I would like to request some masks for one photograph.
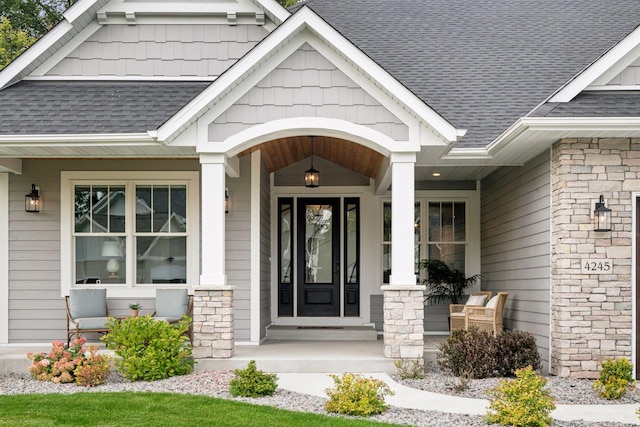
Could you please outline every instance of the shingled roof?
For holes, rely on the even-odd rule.
[[[22,81],[0,92],[0,134],[7,135],[34,134],[63,134],[142,133],[156,129],[201,91],[210,83],[203,82],[106,82]]]
[[[573,1],[539,0],[480,1],[474,0],[422,0],[400,1],[376,0],[308,0],[292,8],[293,12],[306,4],[429,105],[457,127],[469,130],[457,147],[480,147],[488,145],[519,118],[525,116],[640,24],[640,8],[637,0],[587,0]]]
[[[547,103],[543,105],[530,114],[531,117],[565,117],[569,118],[578,117],[640,117],[640,92],[636,91],[624,92],[619,92],[583,92],[567,103]]]

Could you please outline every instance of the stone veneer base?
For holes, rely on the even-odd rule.
[[[231,358],[234,353],[234,334],[233,325],[234,321],[233,304],[233,287],[217,287],[213,289],[195,289],[194,294],[193,321],[193,355],[195,359],[212,358]]]
[[[383,326],[384,354],[386,358],[407,359],[416,360],[420,363],[424,364],[424,295],[425,287],[413,285],[384,285],[382,289],[384,297],[384,322]]]

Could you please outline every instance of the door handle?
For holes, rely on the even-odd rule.
[[[335,265],[335,268],[333,272],[334,274],[338,274],[340,271],[340,265],[338,261]]]

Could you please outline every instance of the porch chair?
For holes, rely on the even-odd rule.
[[[181,320],[183,315],[192,317],[193,307],[193,297],[189,295],[187,289],[156,289],[156,308],[152,316],[157,320],[161,320],[173,324]],[[193,341],[193,327],[191,323],[187,332],[190,340]]]
[[[106,333],[110,330],[105,326],[107,324],[109,315],[107,306],[106,289],[71,289],[69,295],[65,296],[65,300],[67,319],[67,346],[69,346],[71,338],[74,334],[77,340],[81,333]]]
[[[465,328],[465,319],[466,307],[471,306],[483,306],[487,301],[491,299],[492,293],[491,291],[478,291],[471,295],[465,304],[449,304],[450,326],[450,332]]]
[[[504,292],[500,292],[495,296],[483,307],[468,307],[466,311],[465,320],[465,330],[473,327],[491,332],[495,336],[503,332],[503,312],[508,293]]]

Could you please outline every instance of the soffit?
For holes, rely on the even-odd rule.
[[[328,137],[313,137],[313,155],[325,159],[345,168],[371,178],[375,178],[384,158],[383,155],[369,148],[343,139]],[[247,155],[254,151],[260,150],[268,172],[275,172],[311,156],[312,152],[311,145],[311,138],[307,136],[297,136],[277,139],[257,145],[238,154],[239,157]]]

